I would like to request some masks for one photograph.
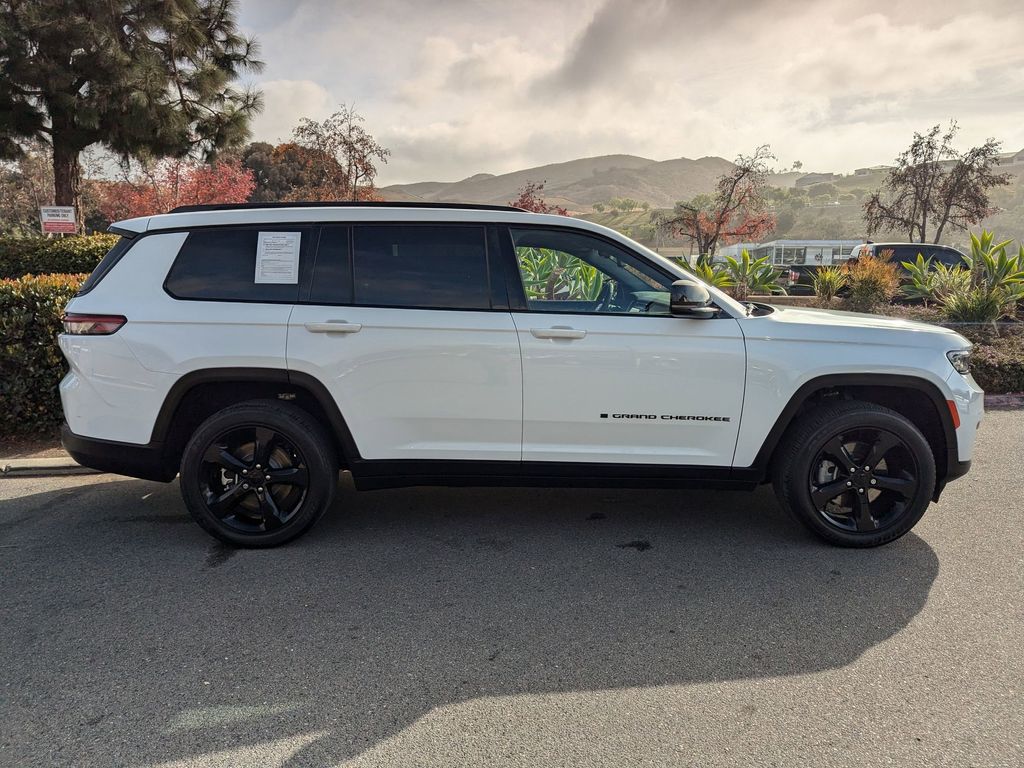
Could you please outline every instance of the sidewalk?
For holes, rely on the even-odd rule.
[[[62,457],[39,457],[12,459],[0,459],[0,477],[26,477],[85,474],[95,474],[99,471],[80,466],[66,454]]]
[[[5,443],[0,446],[0,477],[26,477],[81,474],[91,474],[97,471],[80,466],[67,454],[56,440],[41,440],[15,443]]]

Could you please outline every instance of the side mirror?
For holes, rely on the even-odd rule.
[[[713,318],[718,310],[711,305],[711,295],[704,286],[689,280],[681,279],[672,283],[670,291],[670,312],[673,316],[703,319]]]

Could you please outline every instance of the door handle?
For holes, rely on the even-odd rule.
[[[307,331],[315,333],[355,333],[361,330],[362,325],[358,323],[349,323],[345,321],[335,320],[330,321],[305,323],[304,326]]]
[[[553,327],[549,328],[534,328],[530,330],[531,334],[536,338],[541,339],[583,339],[586,335],[586,330],[567,327]]]

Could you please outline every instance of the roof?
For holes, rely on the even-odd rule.
[[[343,208],[347,207],[362,208],[374,207],[391,208],[413,208],[481,210],[523,211],[524,209],[512,206],[506,206],[464,203],[442,203],[413,201],[405,202],[375,201],[331,201],[321,202],[301,201],[299,202],[259,202],[189,205],[174,208],[168,213],[261,209],[310,208]]]
[[[496,223],[530,225],[563,225],[602,234],[617,240],[624,239],[621,234],[587,220],[551,214],[539,214],[512,207],[457,204],[391,203],[326,204],[305,203],[301,204],[244,204],[217,206],[189,206],[177,209],[169,213],[114,222],[109,230],[124,235],[215,226],[265,226],[359,222],[447,223]]]

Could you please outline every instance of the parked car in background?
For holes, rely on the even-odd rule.
[[[894,242],[884,243],[865,242],[853,248],[848,259],[836,260],[834,264],[842,265],[866,257],[884,258],[896,264],[903,282],[909,282],[909,272],[902,266],[902,262],[914,262],[920,253],[925,259],[931,259],[933,266],[940,263],[948,267],[969,267],[965,254],[951,246],[923,243]],[[790,295],[813,295],[812,285],[815,273],[821,265],[803,264],[793,267],[789,273],[783,273],[784,285]],[[844,295],[846,291],[842,290],[839,295]]]
[[[878,258],[886,258],[899,266],[903,273],[907,271],[901,266],[902,262],[914,262],[920,253],[925,259],[931,259],[933,264],[941,263],[949,267],[959,266],[968,267],[965,255],[957,249],[948,246],[924,243],[908,243],[904,242],[890,243],[879,243],[867,242],[854,248],[851,254],[850,260],[871,256]]]

